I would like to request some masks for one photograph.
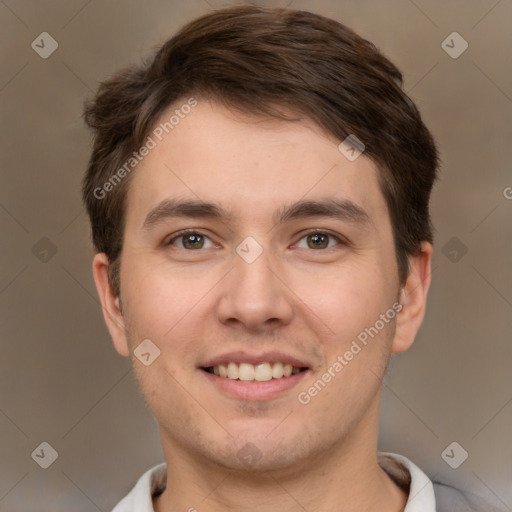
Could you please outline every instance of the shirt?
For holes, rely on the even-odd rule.
[[[397,485],[408,493],[408,500],[405,507],[404,512],[486,512],[493,510],[476,496],[464,494],[451,487],[439,483],[433,484],[423,471],[407,458],[399,454],[384,452],[379,452],[378,462],[381,467]],[[163,463],[152,468],[142,475],[128,495],[123,498],[114,508],[111,512],[154,512],[152,501],[153,496],[160,494],[166,487],[166,464]],[[439,500],[436,506],[436,496]]]

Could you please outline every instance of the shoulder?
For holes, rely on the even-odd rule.
[[[441,482],[433,482],[433,486],[436,500],[436,512],[500,512],[500,509],[493,507],[482,498],[470,492],[462,491]]]
[[[409,459],[399,454],[387,452],[378,452],[378,462],[381,467],[400,488],[409,493],[409,500],[406,508],[407,512],[431,510],[438,512],[502,512],[511,510],[503,506],[499,507],[493,506],[482,498],[473,493],[457,489],[449,485],[435,480],[431,482],[425,473]]]

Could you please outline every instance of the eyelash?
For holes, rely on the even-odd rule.
[[[337,242],[337,245],[343,246],[347,246],[349,245],[347,240],[338,235],[336,235],[328,231],[322,230],[312,230],[303,234],[299,240],[293,245],[295,245],[305,238],[311,235],[324,235],[329,237]],[[326,251],[335,247],[329,247],[325,249],[318,249],[318,251]],[[315,249],[310,249],[313,250]]]
[[[348,246],[349,242],[345,239],[328,231],[320,230],[311,230],[311,231],[304,233],[298,241],[293,245],[295,245],[305,238],[311,235],[325,235],[333,239],[340,245]],[[170,239],[164,244],[167,246],[172,246],[176,240],[190,234],[196,234],[208,239],[213,242],[210,238],[199,231],[191,229],[177,232],[171,239]],[[325,251],[333,248],[330,247],[326,249],[318,249],[318,251]],[[183,249],[187,251],[192,252],[195,250]]]
[[[167,246],[171,246],[177,240],[187,235],[194,234],[202,236],[202,237],[210,239],[207,235],[205,235],[199,231],[197,230],[190,229],[188,230],[184,230],[177,233],[170,238],[165,244]]]

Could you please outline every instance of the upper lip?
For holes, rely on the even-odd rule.
[[[221,364],[226,364],[233,362],[238,364],[245,363],[256,365],[267,362],[270,363],[275,363],[280,362],[284,364],[290,364],[297,368],[307,368],[311,366],[305,361],[293,356],[280,352],[273,351],[269,352],[256,352],[234,351],[213,357],[199,366],[203,368],[208,368],[217,366]]]

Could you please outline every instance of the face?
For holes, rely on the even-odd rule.
[[[309,122],[270,121],[236,114],[218,104],[202,101],[152,149],[137,167],[130,183],[121,267],[121,312],[117,322],[108,321],[117,351],[132,357],[135,374],[146,402],[159,423],[164,447],[193,455],[195,459],[229,468],[284,469],[356,442],[376,426],[380,381],[400,333],[400,290],[389,214],[377,180],[377,167],[363,154],[351,162],[338,150],[338,142]],[[161,354],[146,367],[134,354],[139,344],[148,338]]]

